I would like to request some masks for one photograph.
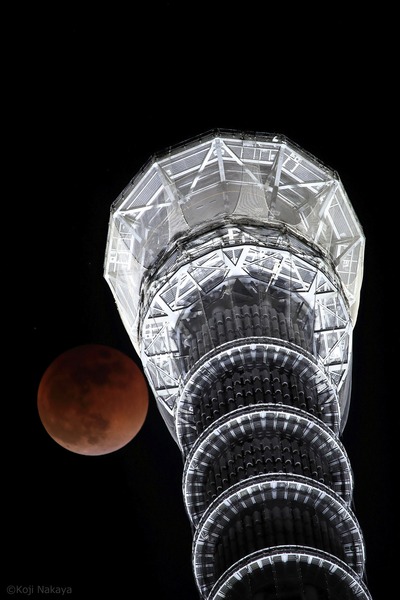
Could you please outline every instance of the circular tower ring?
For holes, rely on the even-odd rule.
[[[252,598],[253,588],[248,596],[246,595],[250,590],[249,580],[258,579],[260,588],[264,591],[267,585],[274,586],[277,580],[276,572],[287,570],[290,576],[291,571],[295,570],[298,584],[307,586],[307,577],[309,573],[314,580],[318,571],[323,573],[324,581],[322,590],[326,590],[327,586],[334,588],[337,595],[332,596],[332,600],[341,600],[345,592],[350,600],[371,600],[368,590],[364,584],[344,562],[325,552],[300,546],[296,548],[288,547],[271,548],[271,550],[259,550],[247,556],[233,565],[215,582],[206,600],[245,600]],[[277,590],[271,589],[272,593]]]
[[[291,478],[285,477],[277,478],[275,473],[273,479],[267,475],[259,476],[248,482],[239,482],[217,497],[204,513],[195,532],[193,542],[193,564],[196,581],[203,595],[207,597],[215,581],[221,574],[216,573],[216,547],[224,532],[237,517],[241,518],[246,511],[253,511],[258,507],[262,508],[269,504],[283,503],[301,506],[309,506],[311,501],[313,507],[334,527],[341,540],[347,564],[361,577],[363,573],[365,558],[363,537],[358,523],[354,515],[342,500],[325,485],[315,482],[311,485],[309,480],[301,477]]]
[[[217,351],[211,351],[195,364],[195,369],[190,373],[176,405],[175,420],[175,428],[179,446],[185,457],[198,437],[193,419],[194,408],[201,400],[205,388],[221,377],[221,373],[227,372],[231,369],[260,367],[272,363],[275,367],[296,372],[301,378],[309,383],[317,390],[319,402],[324,408],[324,423],[337,434],[340,426],[340,407],[335,388],[331,383],[329,376],[317,363],[311,355],[305,355],[303,350],[299,353],[299,347],[291,343],[271,338],[245,338],[226,343],[219,347]]]
[[[187,512],[196,527],[207,506],[205,494],[207,476],[215,460],[236,442],[248,438],[252,439],[283,432],[286,437],[305,442],[312,448],[314,448],[327,459],[333,483],[332,488],[348,504],[352,498],[353,482],[349,460],[342,444],[321,421],[295,408],[284,406],[277,407],[270,404],[262,405],[258,404],[250,407],[243,407],[225,415],[210,425],[197,440],[186,459],[183,477],[183,494]]]

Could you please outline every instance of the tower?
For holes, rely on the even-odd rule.
[[[351,507],[353,484],[351,465],[340,439],[348,416],[351,388],[352,332],[356,321],[363,270],[364,234],[337,173],[282,135],[212,131],[153,157],[126,187],[112,205],[104,271],[124,325],[141,361],[161,414],[183,457],[183,496],[193,533],[193,571],[201,599],[211,600],[370,600],[364,577],[365,554],[362,533]]]

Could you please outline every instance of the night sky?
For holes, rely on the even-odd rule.
[[[350,15],[320,16],[319,27],[302,25],[305,14],[291,14],[289,28],[284,28],[284,13],[273,20],[267,10],[216,13],[209,4],[199,16],[183,13],[173,1],[133,14],[53,12],[45,24],[44,15],[37,12],[9,19],[10,42],[6,68],[7,107],[2,120],[9,137],[6,178],[11,187],[3,199],[3,228],[4,232],[3,279],[9,304],[4,313],[7,334],[5,379],[12,383],[3,394],[6,410],[3,463],[5,469],[3,543],[3,586],[70,586],[73,598],[146,598],[168,600],[199,600],[191,568],[192,534],[184,508],[181,489],[183,462],[152,397],[147,420],[137,437],[124,448],[107,456],[87,457],[68,452],[51,439],[40,422],[36,404],[38,384],[48,365],[65,350],[86,343],[107,344],[137,359],[103,274],[110,205],[153,153],[215,128],[281,133],[338,172],[366,235],[365,266],[359,313],[354,332],[353,390],[349,417],[342,439],[352,464],[354,479],[354,510],[365,537],[367,581],[373,600],[386,600],[385,588],[396,574],[392,538],[396,521],[393,509],[396,468],[393,462],[397,396],[395,354],[388,349],[396,315],[392,244],[395,221],[396,161],[391,129],[395,116],[389,79],[390,35],[384,35],[390,15],[363,15],[361,22],[349,21]],[[148,593],[140,595],[137,589],[145,584]],[[371,33],[380,32],[380,44]]]

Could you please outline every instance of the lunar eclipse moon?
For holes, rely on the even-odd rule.
[[[38,388],[37,401],[39,416],[46,431],[59,445],[73,452],[84,455],[101,455],[113,452],[123,447],[134,438],[141,428],[147,415],[148,405],[148,391],[146,379],[137,364],[125,354],[111,347],[95,344],[87,344],[70,349],[59,356],[51,363],[43,375]]]

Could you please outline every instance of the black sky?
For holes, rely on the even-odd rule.
[[[314,25],[305,25],[311,13],[271,15],[267,9],[233,11],[226,3],[193,7],[190,14],[172,1],[144,9],[111,14],[109,9],[86,14],[64,10],[46,16],[38,12],[9,17],[5,72],[7,107],[3,112],[3,126],[11,140],[5,146],[9,190],[3,200],[4,251],[3,278],[11,310],[4,313],[8,335],[5,380],[13,379],[5,398],[4,440],[5,498],[3,547],[5,552],[4,585],[40,585],[71,586],[75,599],[104,597],[174,600],[199,600],[191,570],[192,535],[184,509],[181,490],[182,462],[178,447],[170,437],[153,400],[143,429],[129,445],[116,453],[101,457],[82,457],[61,448],[47,435],[39,420],[36,405],[37,387],[47,366],[63,351],[84,343],[108,344],[136,358],[102,274],[110,206],[119,193],[153,153],[214,128],[281,133],[338,171],[366,235],[365,269],[359,314],[354,333],[353,389],[350,414],[343,438],[354,472],[354,509],[365,538],[367,578],[373,600],[385,600],[387,584],[397,577],[394,555],[394,488],[397,472],[393,459],[398,395],[396,357],[392,349],[396,310],[393,242],[397,173],[392,131],[397,116],[392,98],[390,15],[319,14]],[[147,594],[141,597],[137,587],[147,585]]]

